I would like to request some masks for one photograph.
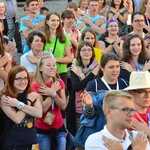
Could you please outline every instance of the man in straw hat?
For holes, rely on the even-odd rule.
[[[85,150],[130,150],[132,144],[132,149],[135,150],[148,150],[150,149],[149,144],[147,139],[147,135],[142,132],[136,133],[138,132],[132,131],[132,136],[135,140],[131,142],[130,137],[130,135],[126,129],[131,127],[131,124],[133,116],[136,113],[134,107],[134,98],[129,94],[122,91],[114,90],[107,92],[103,102],[103,110],[107,120],[107,123],[105,127],[104,125],[104,129],[99,132],[90,135],[86,141],[85,146]],[[82,96],[84,97],[82,98],[86,100],[91,99],[91,98],[87,92],[84,92]]]
[[[132,121],[132,129],[135,130],[140,130],[144,131],[150,138],[150,107],[149,109],[150,103],[150,73],[147,71],[144,72],[140,71],[138,72],[132,72],[130,76],[129,86],[123,90],[128,90],[128,91],[134,98],[134,102],[135,108],[137,112],[134,116],[134,119]]]

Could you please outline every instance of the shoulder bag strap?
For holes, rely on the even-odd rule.
[[[58,38],[56,36],[56,38],[53,50],[53,55],[54,53],[56,48],[57,40]]]

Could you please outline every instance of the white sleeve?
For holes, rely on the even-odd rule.
[[[89,136],[86,141],[85,144],[85,150],[108,150],[104,145],[104,143],[102,139],[102,133],[100,132],[96,132],[98,133],[95,133]]]
[[[33,72],[34,71],[32,67],[34,65],[29,61],[28,60],[26,57],[26,55],[22,55],[20,59],[20,66],[24,66],[27,70],[29,72]]]

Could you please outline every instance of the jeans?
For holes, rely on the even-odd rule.
[[[50,150],[51,144],[51,136],[47,134],[41,134],[37,133],[38,143],[39,141],[40,150]],[[66,150],[66,141],[65,132],[60,132],[56,137],[57,146],[57,150]]]
[[[134,0],[135,10],[133,11],[138,12],[139,10],[139,8],[141,0]]]

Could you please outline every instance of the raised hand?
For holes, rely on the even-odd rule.
[[[92,98],[90,94],[85,90],[84,89],[83,93],[80,94],[82,95],[80,95],[83,103],[87,105],[88,107],[92,108],[93,106]]]

